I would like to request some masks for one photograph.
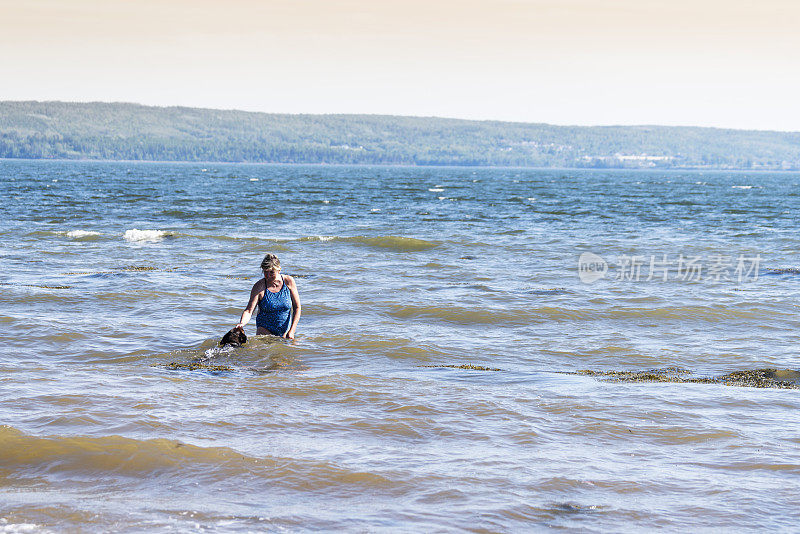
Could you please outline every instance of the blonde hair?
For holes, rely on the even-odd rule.
[[[261,263],[261,270],[272,270],[274,269],[279,270],[281,269],[280,261],[276,255],[270,253],[265,255],[265,256]]]

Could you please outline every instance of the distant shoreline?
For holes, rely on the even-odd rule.
[[[423,167],[497,167],[551,169],[644,169],[784,171],[800,170],[800,132],[790,132],[666,126],[559,126],[547,124],[381,115],[294,115],[179,107],[158,107],[121,103],[0,102],[0,158],[32,160],[137,161],[196,163],[371,165]]]
[[[327,163],[271,162],[213,161],[148,160],[81,159],[53,158],[8,158],[0,157],[0,162],[42,162],[65,163],[99,163],[144,164],[199,165],[232,165],[255,166],[284,166],[297,167],[301,166],[318,167],[353,167],[418,168],[509,169],[544,171],[570,171],[593,172],[621,171],[632,172],[701,172],[772,173],[800,174],[800,169],[755,169],[733,168],[697,167],[643,168],[609,167],[602,168],[586,167],[542,167],[526,166],[492,165],[417,164],[413,164]]]

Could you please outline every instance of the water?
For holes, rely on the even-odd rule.
[[[798,268],[799,173],[750,173],[59,162],[24,162],[0,160],[2,349],[0,357],[0,532],[196,530],[233,531],[514,531],[559,528],[589,531],[795,529],[799,516],[798,390],[748,388],[709,384],[615,382],[571,373],[680,367],[697,377],[768,368],[797,370],[799,274],[770,269]],[[242,349],[216,348],[216,341],[237,321],[266,252],[275,252],[298,283],[304,309],[295,342],[254,335]],[[610,264],[604,278],[586,284],[578,277],[578,257],[589,251]],[[677,276],[679,256],[704,265],[700,280]],[[230,371],[170,370],[164,365],[195,361],[229,367]],[[667,264],[667,277],[648,276],[651,259]],[[434,366],[465,364],[502,369],[485,371]],[[639,255],[639,277],[624,261]],[[720,280],[707,276],[716,262]]]

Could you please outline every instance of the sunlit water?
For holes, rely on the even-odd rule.
[[[694,530],[794,530],[800,517],[799,391],[696,384],[611,382],[570,372],[683,368],[700,377],[763,368],[798,369],[798,298],[800,175],[788,173],[675,172],[0,161],[0,267],[0,532],[193,530],[233,531],[518,531],[559,528],[587,531]],[[266,252],[275,252],[298,283],[304,309],[295,342],[252,335],[246,347],[216,348],[217,340],[237,321]],[[579,278],[578,257],[593,253],[609,264],[605,276],[589,284]],[[229,371],[169,370],[164,364],[195,361],[229,367]],[[704,267],[697,277],[677,272],[680,256]],[[502,369],[490,371],[435,367],[464,364]]]

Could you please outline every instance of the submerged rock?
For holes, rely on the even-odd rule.
[[[794,267],[787,268],[766,268],[766,274],[800,274],[800,268]]]
[[[502,371],[502,369],[496,368],[491,368],[482,366],[478,366],[470,364],[463,364],[459,365],[423,365],[419,367],[432,368],[450,368],[471,370],[488,371]]]
[[[800,389],[800,373],[792,370],[760,369],[761,370],[741,371],[737,371],[721,376],[717,380],[728,385],[735,385],[749,387],[791,389]]]
[[[691,371],[675,367],[638,371],[604,371],[582,370],[569,374],[576,374],[601,378],[611,381],[626,382],[659,382],[682,383],[721,384],[732,386],[764,388],[789,389],[800,389],[800,372],[792,370],[763,369],[736,371],[727,374],[714,377],[699,377],[691,376]]]
[[[198,362],[172,362],[163,365],[164,368],[170,370],[203,370],[215,372],[223,372],[234,371],[234,368],[230,366],[220,365],[211,365]]]
[[[118,267],[115,269],[119,271],[132,272],[136,272],[155,271],[159,268],[152,266],[144,266],[131,265]]]

